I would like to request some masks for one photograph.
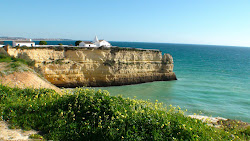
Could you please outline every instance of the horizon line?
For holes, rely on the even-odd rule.
[[[192,45],[201,45],[216,46],[221,46],[236,47],[250,47],[250,44],[249,46],[241,45],[234,45],[218,44],[210,44],[194,43],[190,43],[174,42],[162,42],[146,41],[120,41],[108,40],[111,42],[130,42],[145,43],[159,43],[174,44]],[[77,41],[81,39],[74,40],[76,39],[59,38],[39,38],[41,39],[65,39],[61,41]],[[12,38],[17,38],[32,39],[32,40],[35,39],[40,39],[38,38],[34,38],[18,37],[9,37]],[[13,41],[11,40],[0,40],[1,41]],[[7,37],[7,38],[10,36],[0,36],[1,37]],[[49,41],[57,41],[57,40],[46,40]],[[87,40],[81,40],[84,41],[89,41]],[[36,41],[40,41],[38,40],[33,40]],[[59,41],[61,40],[58,40]]]

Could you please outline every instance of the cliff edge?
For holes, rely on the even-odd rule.
[[[133,84],[156,81],[162,81],[177,80],[174,72],[173,71],[173,57],[169,54],[163,54],[158,50],[148,50],[128,48],[121,48],[117,47],[107,48],[99,47],[101,48],[96,48],[58,47],[37,48],[31,47],[29,48],[9,48],[6,50],[9,55],[19,58],[31,59],[35,61],[35,66],[44,74],[45,78],[53,84],[60,87],[68,87],[91,86],[113,86]]]

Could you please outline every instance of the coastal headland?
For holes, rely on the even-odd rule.
[[[31,59],[29,60],[35,61],[35,65],[43,74],[46,79],[53,84],[60,87],[71,87],[92,86],[96,87],[101,86],[114,86],[134,84],[156,81],[162,81],[177,80],[177,79],[173,70],[173,57],[169,54],[162,54],[162,52],[158,50],[150,50],[130,48],[111,47],[109,48],[102,47],[96,48],[63,47],[62,47],[52,47],[13,47],[6,48],[7,53],[11,56],[18,58]]]
[[[249,140],[249,124],[239,121],[227,119],[193,115],[191,116],[186,116],[180,107],[166,106],[162,103],[126,98],[119,96],[110,96],[108,91],[95,90],[86,88],[76,88],[69,91],[57,91],[58,88],[53,88],[46,80],[42,80],[43,77],[37,72],[46,70],[47,65],[53,65],[57,70],[61,66],[74,63],[78,65],[80,58],[89,63],[99,59],[89,59],[92,57],[98,57],[103,60],[101,67],[109,67],[109,69],[116,65],[117,54],[123,54],[121,59],[128,60],[125,56],[130,57],[132,56],[125,53],[133,53],[137,56],[142,57],[141,61],[152,61],[147,65],[154,64],[163,64],[159,68],[157,73],[173,74],[173,61],[171,56],[167,54],[161,55],[161,52],[156,50],[145,50],[126,48],[94,48],[64,48],[60,47],[38,48],[24,48],[5,48],[7,52],[0,47],[0,71],[1,75],[0,94],[1,99],[0,102],[0,130],[3,136],[0,136],[0,140],[7,140],[11,139],[22,140],[38,139],[55,140],[97,140],[102,139],[106,140],[133,139],[152,140],[153,138],[157,140]],[[38,61],[47,59],[45,58],[54,57],[49,59],[51,61]],[[108,54],[114,58],[102,57]],[[92,54],[88,53],[82,53],[85,52],[92,51]],[[140,63],[131,63],[132,66]],[[115,59],[108,61],[103,59]],[[25,129],[25,132],[17,128]],[[130,65],[128,61],[125,65]],[[60,55],[65,58],[59,58]],[[7,129],[8,125],[11,129]]]

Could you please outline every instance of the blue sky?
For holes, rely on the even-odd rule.
[[[0,0],[0,11],[1,15],[0,26],[0,36],[14,36],[32,38],[67,38],[71,39],[92,40],[94,36],[111,41],[127,41],[150,42],[178,43],[228,45],[237,46],[250,46],[250,0],[59,0],[44,0],[40,1],[36,0]]]

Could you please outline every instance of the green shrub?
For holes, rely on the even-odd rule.
[[[44,137],[38,134],[32,134],[28,137],[31,139],[37,139],[42,140],[43,138]]]
[[[83,41],[79,40],[75,42],[75,46],[79,46],[79,44]]]
[[[0,62],[11,62],[12,60],[12,58],[10,56],[2,54],[1,52],[0,54]]]
[[[45,41],[41,41],[40,40],[39,45],[47,45],[47,42]]]
[[[62,46],[58,46],[60,47],[54,47],[54,50],[57,51],[63,51],[64,49],[64,47]]]
[[[47,89],[23,89],[11,88],[0,85],[0,117],[14,126],[21,127],[25,129],[29,129],[31,128],[42,132],[44,137],[51,140],[232,140],[249,139],[247,136],[233,131],[226,131],[208,126],[199,120],[186,117],[180,109],[172,106],[164,106],[162,103],[146,101],[112,96],[111,97],[107,91],[97,91],[86,89],[77,88],[72,91],[67,92],[63,95],[58,95],[55,91]]]
[[[54,61],[55,64],[59,64],[62,65],[63,64],[63,60],[65,59],[58,59]]]
[[[23,64],[25,64],[29,66],[33,66],[32,67],[35,65],[35,61],[33,59],[33,61],[29,59],[25,59],[17,58],[6,55],[0,53],[0,62],[9,62],[7,63],[12,62],[12,64],[8,65],[12,67],[12,68],[16,68],[14,67],[18,66],[18,64],[17,62],[19,62]],[[20,63],[19,65],[20,66]]]
[[[110,67],[114,66],[115,62],[114,60],[106,60],[103,64],[106,66],[110,66]]]
[[[7,66],[13,69],[16,69],[22,65],[18,62],[14,62],[12,63],[11,63]]]
[[[0,62],[5,62],[7,63],[7,67],[4,69],[0,71],[0,75],[2,76],[10,74],[14,72],[19,72],[28,71],[28,70],[32,71],[33,70],[29,68],[25,65],[27,65],[35,69],[35,61],[33,61],[29,59],[25,58],[27,59],[16,58],[11,56],[5,55],[0,53]]]

